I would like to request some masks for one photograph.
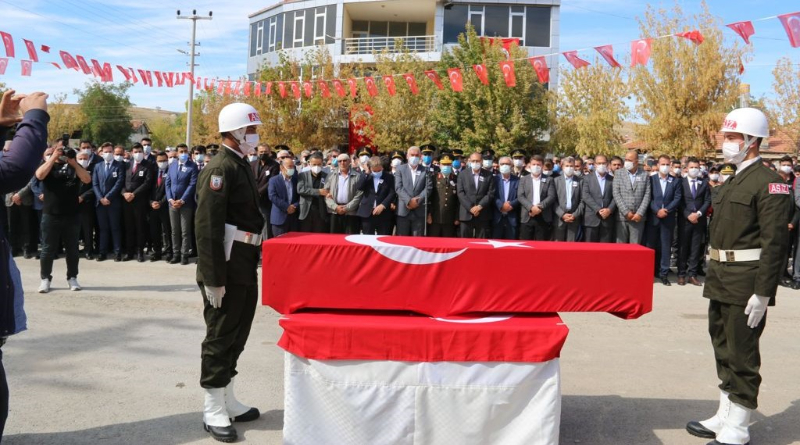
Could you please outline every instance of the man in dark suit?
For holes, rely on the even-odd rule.
[[[650,202],[650,215],[647,219],[648,248],[656,250],[655,273],[666,287],[671,285],[668,276],[670,265],[670,259],[671,247],[676,224],[676,218],[682,199],[683,191],[680,180],[670,174],[671,160],[669,156],[661,155],[658,160],[658,173],[650,177],[652,198]]]
[[[520,205],[521,226],[520,240],[535,240],[540,241],[549,240],[551,235],[552,214],[552,208],[556,200],[556,195],[553,180],[543,175],[544,158],[538,154],[531,157],[529,168],[530,175],[520,178],[518,190],[518,198]]]
[[[297,190],[300,197],[300,210],[299,215],[300,227],[300,231],[310,233],[327,233],[330,227],[329,224],[325,199],[328,194],[325,184],[328,176],[323,170],[323,156],[319,153],[312,153],[309,158],[309,170],[299,173],[298,178]]]
[[[92,182],[87,184],[81,183],[79,190],[79,204],[78,209],[81,226],[81,233],[83,238],[84,244],[83,256],[87,259],[94,259],[94,253],[96,252],[95,239],[96,203]],[[84,149],[76,155],[77,162],[92,176],[94,167],[90,160],[90,156]],[[103,160],[98,156],[94,156],[98,159]]]
[[[389,172],[385,171],[380,157],[374,156],[367,162],[371,173],[363,178],[360,188],[363,192],[357,213],[361,220],[362,234],[391,235],[392,215],[390,208],[396,197],[394,176]]]
[[[194,220],[196,205],[195,195],[199,168],[190,158],[188,146],[180,143],[177,147],[177,161],[168,167],[165,183],[165,190],[170,220],[171,236],[171,244],[173,255],[169,262],[176,265],[179,261],[182,265],[187,265],[194,238]]]
[[[687,274],[689,283],[698,286],[702,285],[697,278],[701,258],[705,253],[705,236],[707,229],[707,212],[711,204],[710,188],[706,180],[701,177],[700,164],[697,158],[691,157],[687,161],[688,177],[681,179],[683,200],[680,207],[680,214],[678,218],[678,235],[679,239],[678,262],[678,285],[685,285]]]
[[[492,238],[516,240],[518,235],[517,230],[519,223],[519,202],[517,196],[519,181],[519,177],[513,174],[512,161],[510,157],[504,156],[499,159],[499,174],[494,178],[495,184],[493,219]]]
[[[125,173],[125,184],[122,191],[123,201],[123,213],[126,235],[126,247],[127,251],[124,261],[132,260],[135,256],[139,262],[144,262],[144,250],[147,239],[148,227],[146,222],[150,192],[153,184],[153,169],[150,163],[144,162],[144,155],[141,144],[136,143],[131,150],[131,162]]]
[[[97,208],[97,215],[100,237],[98,261],[105,261],[109,250],[109,241],[112,241],[116,261],[122,261],[121,246],[121,217],[122,197],[120,193],[124,185],[125,168],[123,162],[114,160],[113,147],[112,143],[104,143],[101,149],[104,162],[96,165],[92,177],[92,182]]]
[[[482,156],[478,151],[469,155],[469,166],[458,176],[457,191],[460,206],[459,213],[461,238],[488,238],[490,229],[491,215],[495,184],[491,171],[481,168],[482,162]]]
[[[298,179],[295,173],[295,166],[293,158],[285,158],[281,163],[280,174],[272,177],[269,181],[268,186],[268,190],[269,198],[272,203],[270,215],[270,223],[272,227],[273,235],[277,237],[286,233],[298,230],[298,220],[300,196],[297,191],[297,185]]]
[[[395,189],[398,197],[397,210],[397,236],[424,236],[427,215],[425,210],[432,192],[434,181],[429,171],[421,165],[421,152],[419,147],[413,146],[408,149],[407,154],[408,163],[397,166],[395,174]]]
[[[613,178],[608,172],[608,158],[603,155],[597,155],[594,160],[594,171],[586,175],[582,182],[583,213],[585,240],[589,242],[614,243],[616,236],[616,206],[613,196]]]
[[[272,154],[269,146],[265,144],[259,144],[257,147],[257,153],[258,159],[250,164],[255,178],[259,194],[259,200],[258,205],[265,222],[264,228],[262,231],[262,238],[266,239],[273,236],[269,220],[272,205],[269,200],[268,191],[268,183],[271,178],[280,174],[280,165],[272,158]]]
[[[575,175],[575,158],[571,157],[565,157],[561,162],[563,175],[554,178],[554,186],[557,198],[554,208],[556,219],[553,237],[555,241],[575,241],[579,231],[581,218],[583,213],[583,207],[581,197],[581,179]]]
[[[155,156],[155,163],[156,167],[154,181],[151,189],[149,218],[150,234],[153,250],[150,260],[154,262],[162,259],[162,254],[165,255],[168,261],[172,260],[173,255],[172,246],[172,235],[170,219],[170,213],[166,193],[166,182],[168,175],[168,158],[166,152],[158,152]]]

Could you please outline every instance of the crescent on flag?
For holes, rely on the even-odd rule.
[[[349,235],[345,239],[350,242],[361,245],[370,246],[379,254],[389,259],[400,263],[412,265],[427,265],[441,263],[456,258],[468,250],[466,248],[455,252],[447,253],[437,253],[421,250],[414,247],[391,244],[381,241],[382,235]]]

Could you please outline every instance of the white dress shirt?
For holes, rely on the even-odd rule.
[[[537,177],[533,175],[531,175],[532,180],[532,184],[533,196],[532,202],[534,206],[538,205],[540,203],[541,187],[541,181],[542,177],[541,175]]]

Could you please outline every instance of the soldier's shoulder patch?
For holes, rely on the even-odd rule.
[[[788,184],[770,183],[769,186],[769,194],[782,194],[789,195],[790,193],[790,188]]]
[[[218,191],[222,189],[223,185],[223,176],[219,175],[211,175],[210,179],[209,186],[212,190]]]

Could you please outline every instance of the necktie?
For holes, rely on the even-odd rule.
[[[132,173],[135,174],[137,170],[138,164],[139,163],[134,163],[133,170],[132,168]]]
[[[157,186],[160,187],[162,183],[163,173],[159,175],[157,183]]]
[[[691,190],[693,199],[694,198],[696,198],[696,180],[692,180]]]

